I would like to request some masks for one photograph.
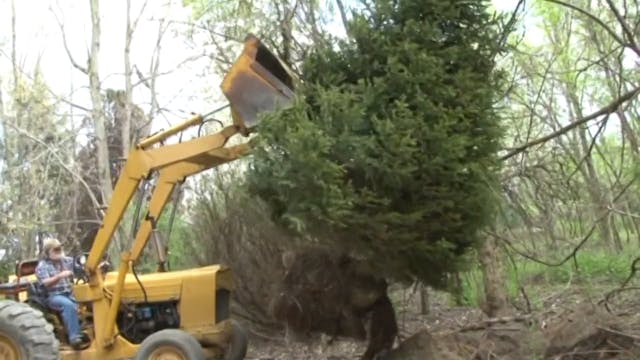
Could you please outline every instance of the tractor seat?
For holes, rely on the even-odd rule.
[[[9,295],[16,295],[28,289],[33,281],[33,279],[28,279],[34,275],[39,261],[38,259],[30,259],[21,261],[16,264],[15,272],[15,276],[14,280],[6,283],[0,284],[0,294]]]
[[[56,313],[57,311],[48,307],[46,304],[46,299],[47,295],[46,290],[42,284],[34,277],[39,260],[37,259],[29,259],[18,262],[15,269],[15,280],[0,285],[0,294],[11,295],[18,297],[20,293],[25,292],[27,293],[26,302],[37,307],[42,311],[50,311]]]
[[[16,266],[15,272],[17,277],[19,278],[29,276],[35,274],[37,266],[40,260],[36,259],[27,259],[29,260],[24,260],[17,263]]]

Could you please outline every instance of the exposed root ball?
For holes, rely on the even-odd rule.
[[[307,336],[313,332],[320,332],[333,336],[342,336],[362,340],[366,339],[365,318],[370,315],[369,345],[362,359],[373,359],[376,354],[391,348],[398,331],[394,310],[386,292],[387,284],[385,280],[374,275],[364,263],[346,255],[340,255],[319,249],[311,249],[303,251],[285,254],[282,259],[287,269],[278,291],[271,304],[272,312],[276,320],[284,325],[298,337]]]

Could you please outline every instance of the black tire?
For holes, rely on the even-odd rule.
[[[42,312],[33,308],[26,304],[9,300],[0,300],[0,348],[4,346],[4,351],[6,351],[11,355],[4,354],[0,354],[8,357],[14,355],[11,351],[11,347],[19,353],[17,355],[19,359],[39,360],[57,360],[59,357],[59,341],[55,336],[53,330],[53,326],[46,321]]]
[[[224,360],[243,360],[246,356],[248,344],[248,334],[245,328],[236,321],[234,320],[230,320],[232,325],[232,338],[226,351],[224,356]]]
[[[149,360],[154,352],[160,348],[166,347],[178,352],[187,360],[205,360],[205,354],[199,342],[191,335],[181,330],[173,329],[165,329],[152,334],[143,341],[134,359],[137,360]]]

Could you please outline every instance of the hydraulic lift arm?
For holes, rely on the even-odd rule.
[[[233,124],[214,134],[196,138],[182,143],[152,147],[170,137],[192,127],[202,124],[205,119],[199,114],[178,125],[142,140],[131,152],[118,179],[101,227],[96,235],[85,266],[91,278],[98,273],[97,268],[140,182],[154,171],[160,171],[176,163],[187,164],[197,164],[202,167],[199,171],[233,160],[239,156],[238,148],[225,148],[227,141],[236,134],[247,136],[251,129],[257,122],[259,113],[287,105],[293,98],[293,85],[291,77],[276,57],[253,35],[247,35],[244,44],[244,49],[223,80],[221,87],[230,104]],[[133,253],[139,254],[146,244],[143,235],[139,235],[133,245]],[[176,168],[167,168],[166,173],[174,174]],[[157,200],[158,203],[166,203],[166,201]],[[242,152],[247,150],[242,146]]]
[[[202,162],[182,162],[170,165],[160,170],[156,185],[150,200],[148,212],[136,236],[132,250],[131,259],[135,261],[139,258],[154,227],[154,222],[158,220],[165,206],[169,200],[177,184],[181,183],[186,178],[208,169],[215,167],[234,160],[242,156],[250,150],[247,144],[241,144],[232,147],[213,150],[207,153]]]
[[[249,149],[248,144],[225,147],[232,136],[239,134],[247,136],[257,122],[259,113],[287,105],[293,98],[292,78],[273,54],[261,44],[256,37],[250,35],[245,39],[243,51],[225,77],[221,87],[230,104],[233,124],[216,133],[176,144],[162,145],[164,140],[189,128],[200,125],[206,120],[203,116],[197,115],[180,124],[142,140],[130,153],[114,189],[112,198],[100,228],[96,235],[85,266],[89,279],[92,296],[102,299],[102,275],[98,267],[128,206],[140,183],[151,176],[153,172],[158,172],[157,183],[148,205],[147,215],[136,233],[131,249],[122,253],[117,280],[109,303],[101,306],[108,306],[107,320],[100,334],[96,334],[104,346],[111,344],[114,338],[116,318],[121,299],[126,274],[138,259],[147,244],[155,222],[160,216],[176,185],[187,177],[234,160],[247,153]]]
[[[172,165],[184,163],[201,163],[211,156],[206,153],[219,151],[220,155],[225,152],[223,147],[227,143],[228,139],[240,131],[238,125],[232,125],[215,134],[205,136],[181,143],[149,149],[142,147],[144,140],[131,152],[124,166],[114,190],[111,202],[103,220],[103,223],[97,234],[85,265],[92,280],[100,273],[96,270],[104,254],[107,249],[128,205],[142,180],[148,177],[152,171],[160,171],[164,168],[170,169]],[[182,124],[154,136],[158,142],[173,134],[176,127],[186,129],[185,124],[193,125],[202,123],[203,118],[198,115]],[[133,244],[134,249],[139,247],[143,248],[146,243],[146,238],[141,244]]]

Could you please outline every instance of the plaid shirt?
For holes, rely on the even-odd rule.
[[[73,259],[70,257],[63,257],[61,262],[54,262],[48,259],[44,259],[39,262],[36,269],[36,275],[40,282],[57,274],[65,270],[73,271]],[[73,285],[73,277],[68,277],[59,280],[57,283],[50,287],[46,288],[49,296],[61,294],[71,294]]]

